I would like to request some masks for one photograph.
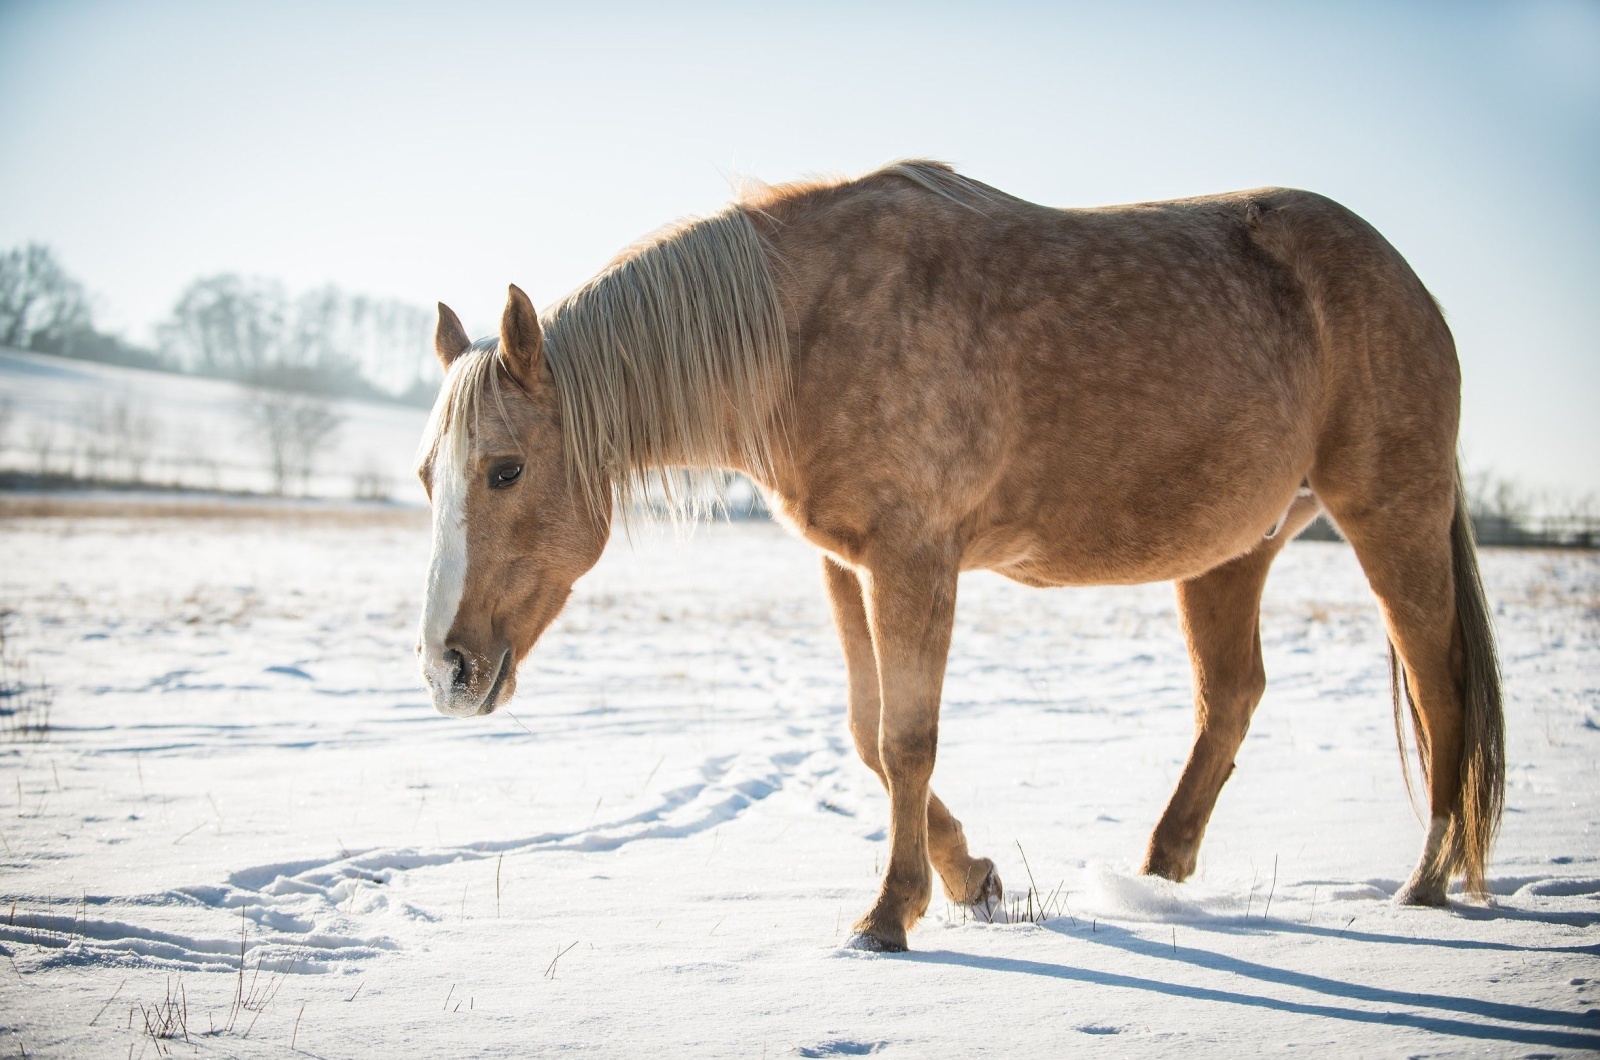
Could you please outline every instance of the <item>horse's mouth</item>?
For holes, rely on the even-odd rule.
[[[502,654],[496,676],[477,712],[479,716],[491,714],[497,709],[499,696],[511,671],[511,653],[508,647]]]

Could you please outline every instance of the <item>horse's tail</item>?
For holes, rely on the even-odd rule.
[[[1466,891],[1478,897],[1486,896],[1485,865],[1500,823],[1504,802],[1505,746],[1502,692],[1493,630],[1477,562],[1476,545],[1460,470],[1458,465],[1451,542],[1456,624],[1450,657],[1463,712],[1459,791],[1435,867],[1451,875],[1463,875]],[[1416,705],[1390,643],[1390,666],[1396,733],[1404,756],[1404,713],[1409,713],[1418,736],[1416,747],[1424,778],[1428,777],[1431,764]],[[1412,790],[1408,767],[1405,776],[1408,793]]]

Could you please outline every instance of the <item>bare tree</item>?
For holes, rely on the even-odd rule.
[[[386,501],[390,499],[392,492],[390,477],[384,472],[381,462],[369,453],[360,472],[353,477],[353,494],[356,500],[377,501]]]
[[[163,351],[189,370],[238,378],[254,377],[285,360],[285,336],[289,310],[282,287],[273,282],[224,274],[196,280],[185,289],[168,322],[157,329]]]
[[[91,316],[88,300],[81,286],[65,273],[48,248],[40,244],[29,244],[0,255],[0,345],[59,352],[64,352],[74,335],[90,330]]]
[[[163,353],[190,370],[245,380],[253,384],[330,393],[356,394],[377,389],[396,397],[427,389],[438,382],[436,363],[431,353],[433,315],[407,303],[348,294],[330,284],[291,299],[276,282],[224,274],[198,279],[187,288],[159,333]]]
[[[437,384],[437,364],[431,349],[434,315],[404,302],[344,294],[333,287],[306,297],[320,297],[326,316],[325,341],[345,360],[355,365],[362,375],[382,390],[394,395],[406,394],[420,383]]]
[[[396,396],[408,393],[421,380],[436,382],[436,368],[430,345],[434,320],[433,315],[407,303],[348,294],[330,285],[304,293],[294,304],[291,346],[299,365],[333,386],[344,380],[361,379],[380,390]]]
[[[317,396],[256,387],[250,390],[245,401],[245,413],[250,423],[250,432],[264,446],[273,478],[273,492],[278,495],[286,494],[291,483],[297,481],[302,495],[308,491],[311,473],[319,454],[332,443],[344,419],[330,401]]]
[[[330,402],[320,398],[302,395],[291,416],[293,448],[296,467],[300,480],[300,491],[303,495],[309,492],[309,480],[317,458],[334,441],[343,422],[343,417]]]
[[[116,399],[107,412],[105,422],[106,432],[113,444],[113,450],[124,466],[127,480],[136,483],[143,482],[144,471],[157,441],[160,424],[147,408],[136,406],[130,394]]]
[[[1470,513],[1476,521],[1495,521],[1508,526],[1524,522],[1530,516],[1535,500],[1520,484],[1488,468],[1467,475],[1464,483]]]
[[[82,455],[83,463],[83,477],[92,480],[99,480],[107,476],[108,465],[113,455],[113,442],[110,431],[110,410],[104,398],[99,396],[80,401],[74,413],[74,422],[77,453]],[[76,468],[69,467],[69,475]]]
[[[35,459],[37,473],[40,477],[50,474],[52,467],[52,461],[56,451],[57,430],[54,421],[43,419],[34,422],[29,429],[26,441],[28,451],[32,453]]]

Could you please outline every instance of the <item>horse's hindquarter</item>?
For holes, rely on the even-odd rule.
[[[1247,232],[1248,196],[1090,211],[1056,211],[1020,203],[986,215],[908,189],[867,214],[847,209],[831,232],[827,276],[796,274],[815,283],[800,326],[794,476],[783,493],[790,515],[813,540],[844,556],[882,534],[954,534],[966,568],[991,568],[1032,584],[1139,582],[1197,574],[1251,547],[1281,514],[1314,459],[1322,378],[1310,314],[1286,269],[1257,248]]]

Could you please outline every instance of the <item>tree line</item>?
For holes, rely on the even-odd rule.
[[[168,316],[157,326],[154,350],[97,330],[91,300],[82,284],[64,270],[49,247],[34,243],[0,254],[0,345],[107,362],[229,379],[260,387],[332,396],[392,400],[425,406],[430,404],[439,378],[430,343],[434,324],[432,313],[401,301],[348,293],[331,284],[293,296],[279,282],[227,273],[199,278],[185,288]]]
[[[12,439],[18,407],[10,397],[0,395],[0,454],[8,450],[22,454],[23,460],[6,460],[0,470],[0,488],[148,487],[211,490],[224,490],[223,465],[209,448],[177,445],[173,429],[146,400],[131,392],[94,393],[54,415],[32,417],[19,439]],[[258,386],[242,387],[236,400],[240,438],[253,445],[262,458],[272,495],[311,495],[313,473],[337,442],[347,418],[337,402],[324,395]],[[352,496],[362,500],[387,500],[393,484],[371,455],[351,476]],[[230,489],[239,490],[238,465],[230,468]],[[246,464],[243,474],[256,480],[248,489],[259,490],[259,477]]]

